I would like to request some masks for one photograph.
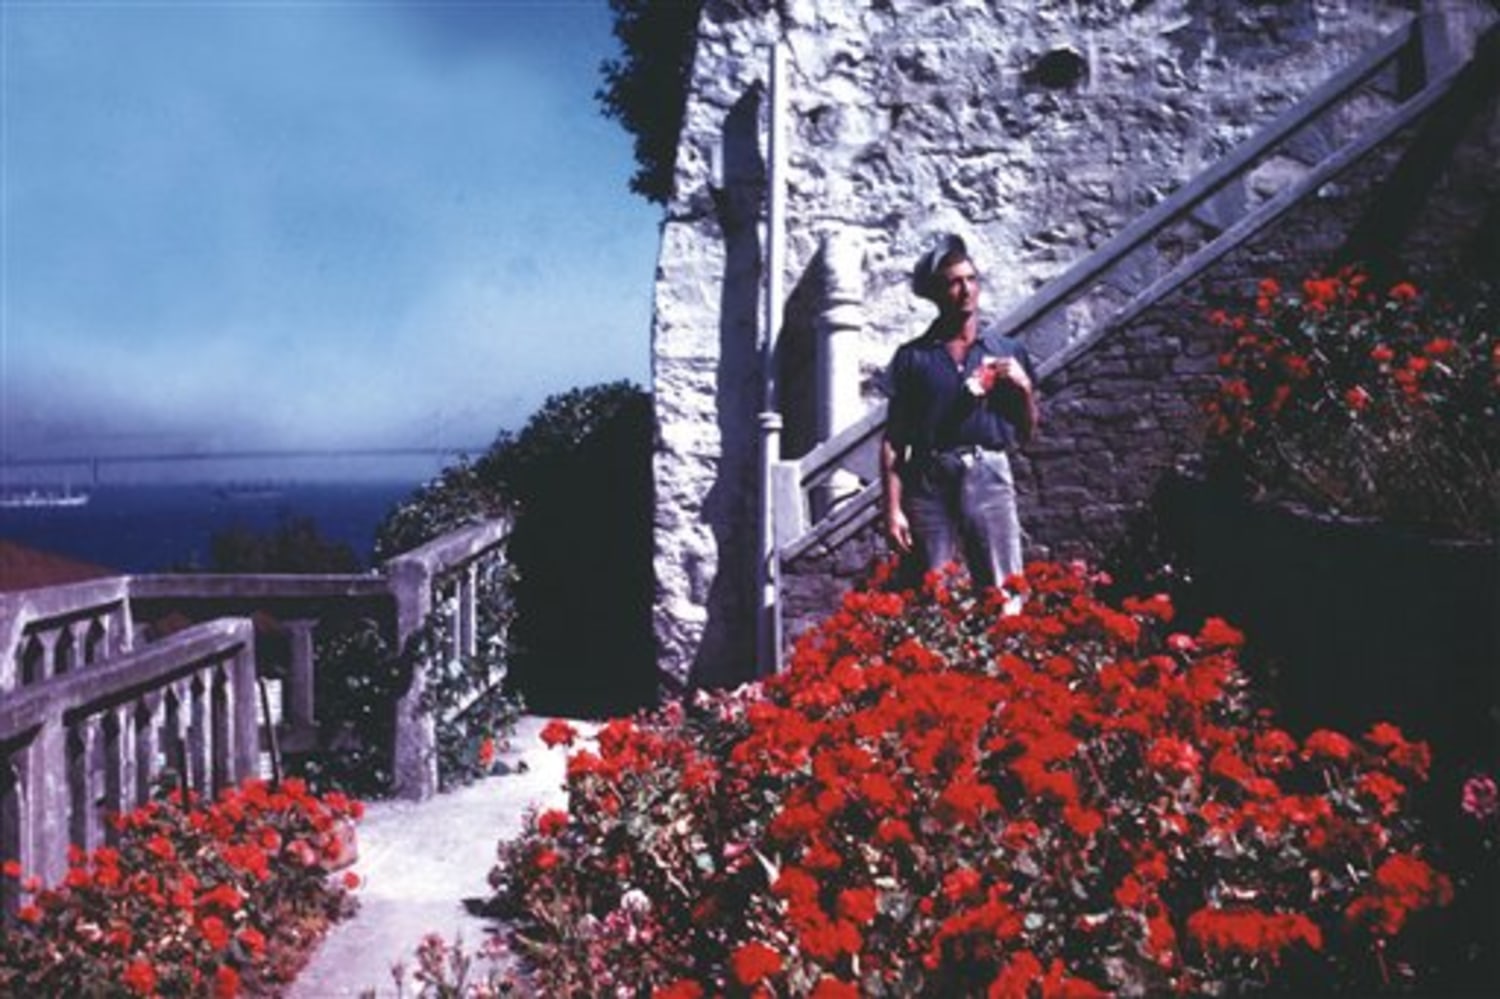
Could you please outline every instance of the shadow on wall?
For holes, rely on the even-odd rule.
[[[1500,120],[1496,102],[1500,92],[1500,28],[1490,28],[1478,42],[1474,60],[1462,72],[1454,88],[1419,126],[1419,131],[1371,201],[1381,208],[1366,213],[1341,247],[1336,264],[1361,264],[1377,280],[1419,278],[1453,267],[1479,281],[1500,284],[1500,206],[1494,164],[1500,153]],[[1438,222],[1444,251],[1455,252],[1453,262],[1427,243],[1416,260],[1398,258],[1398,253],[1409,258],[1414,234]],[[1465,191],[1462,214],[1441,212],[1445,199],[1434,196],[1445,186]],[[1488,206],[1476,213],[1475,205]]]
[[[758,227],[764,198],[766,168],[759,146],[759,122],[765,89],[755,85],[739,99],[726,117],[722,142],[722,187],[714,192],[717,215],[725,245],[725,268],[721,284],[719,361],[716,373],[716,409],[721,445],[716,478],[704,498],[703,517],[713,532],[718,564],[707,594],[705,627],[690,670],[689,681],[694,688],[731,685],[755,676],[755,558],[757,550],[757,414],[761,408],[763,385],[757,339],[760,302],[761,245]]]

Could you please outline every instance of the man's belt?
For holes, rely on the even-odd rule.
[[[975,460],[985,454],[1003,454],[1006,450],[1004,446],[994,445],[965,444],[949,448],[935,450],[931,453],[934,457],[951,456],[970,461]]]
[[[947,448],[931,450],[913,458],[912,465],[919,469],[942,464],[945,460],[958,462],[968,468],[986,454],[1006,454],[1006,449],[1002,446],[991,446],[972,444],[966,444]]]

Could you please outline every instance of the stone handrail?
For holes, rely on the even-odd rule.
[[[1118,234],[1039,289],[1002,319],[1000,328],[1028,338],[1042,380],[1051,377],[1094,344],[1200,274],[1351,167],[1382,142],[1409,125],[1450,91],[1463,62],[1447,47],[1449,25],[1441,14],[1415,17],[1214,164],[1126,226]],[[887,409],[882,400],[854,424],[813,448],[799,460],[780,462],[773,471],[777,535],[783,562],[819,548],[835,548],[872,522],[878,510],[881,484],[872,468]],[[1300,178],[1259,204],[1251,205],[1244,187],[1251,172],[1301,131],[1388,73],[1396,76],[1395,108],[1308,169]],[[1175,264],[1156,274],[1160,262],[1151,242],[1190,217],[1216,232]],[[816,493],[838,470],[862,466],[858,485],[818,507]],[[1073,332],[1069,310],[1092,293],[1099,293],[1108,306],[1099,317],[1093,309],[1081,309],[1082,328]]]
[[[109,838],[101,816],[141,804],[163,768],[182,769],[188,785],[207,794],[256,772],[261,750],[255,631],[251,616],[271,615],[288,636],[290,660],[283,690],[283,737],[309,748],[316,736],[314,630],[329,618],[361,613],[384,621],[397,646],[402,648],[436,610],[450,615],[451,655],[474,654],[477,638],[477,581],[481,561],[503,556],[509,522],[491,521],[458,530],[390,560],[370,574],[195,574],[122,576],[0,595],[0,859],[18,859],[27,871],[52,880],[64,871],[67,845],[95,846]],[[419,704],[430,662],[418,662],[409,692],[396,707],[395,793],[424,799],[438,790],[433,721]],[[173,633],[147,642],[147,622],[180,614]]]
[[[452,588],[450,632],[452,643],[449,656],[473,655],[476,651],[478,614],[478,567],[480,559],[500,552],[509,538],[510,521],[497,519],[454,531],[386,562],[384,569],[395,604],[398,640],[403,644],[418,631],[448,587]],[[438,790],[435,718],[420,707],[427,684],[426,674],[418,670],[409,689],[398,704],[395,761],[395,791],[402,797],[426,799]]]
[[[168,768],[177,771],[184,785],[207,796],[256,772],[259,749],[253,627],[247,619],[222,619],[192,627],[151,646],[95,663],[89,669],[60,674],[7,693],[0,705],[0,854],[18,860],[25,871],[53,884],[66,872],[69,843],[91,849],[114,839],[105,815],[131,810],[148,800],[154,781]]]

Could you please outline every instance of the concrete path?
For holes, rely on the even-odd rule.
[[[537,735],[547,719],[530,716],[521,718],[508,750],[498,758],[514,769],[524,761],[526,770],[491,777],[425,802],[376,802],[368,804],[358,828],[360,859],[353,869],[362,877],[359,912],[334,927],[287,994],[288,999],[329,999],[374,994],[381,997],[398,995],[390,968],[399,962],[406,966],[405,995],[411,996],[415,949],[426,934],[437,933],[450,942],[461,936],[466,953],[474,954],[494,927],[490,920],[469,914],[464,900],[485,900],[491,895],[487,882],[498,841],[518,836],[526,809],[565,806],[563,786],[566,750],[545,748]],[[593,730],[589,723],[575,723],[582,732]]]

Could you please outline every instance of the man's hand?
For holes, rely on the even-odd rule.
[[[911,551],[913,543],[910,527],[907,517],[900,508],[896,507],[887,511],[885,521],[885,532],[888,540],[897,550],[904,554]]]
[[[1000,359],[995,362],[997,377],[1014,385],[1023,392],[1030,392],[1032,387],[1024,367],[1017,359],[1008,357]]]

